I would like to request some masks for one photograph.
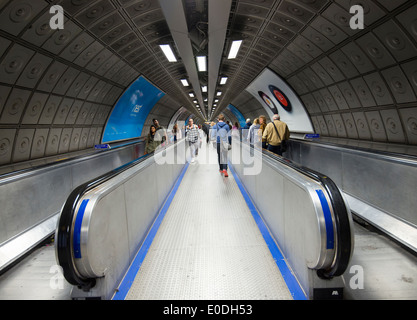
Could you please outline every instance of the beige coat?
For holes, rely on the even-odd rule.
[[[284,122],[277,120],[274,121],[274,122],[279,134],[279,137],[277,134],[272,122],[267,124],[262,136],[263,140],[264,141],[273,146],[277,146],[281,144],[281,139],[284,140],[288,140],[290,137],[290,133],[288,127]]]

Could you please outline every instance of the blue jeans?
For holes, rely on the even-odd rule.
[[[217,143],[217,149],[219,168],[221,170],[228,170],[227,159],[227,150],[222,149],[220,143]]]

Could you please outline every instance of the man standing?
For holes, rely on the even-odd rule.
[[[246,123],[244,127],[241,129],[245,130],[249,130],[252,125],[251,121],[248,117],[248,119],[246,119]]]
[[[199,146],[199,131],[198,126],[193,123],[193,119],[189,118],[189,124],[187,125],[185,133],[186,137],[186,141],[188,141],[190,149],[191,155],[191,163],[194,163],[195,161],[196,152]]]
[[[211,131],[211,135],[212,139],[216,139],[217,149],[219,168],[220,172],[226,177],[228,177],[227,171],[228,167],[227,162],[228,164],[228,146],[231,142],[230,128],[228,124],[224,122],[225,118],[223,114],[218,115],[218,123],[212,127]]]
[[[277,113],[273,117],[273,121],[267,125],[263,133],[262,139],[265,139],[268,144],[267,150],[282,156],[283,151],[282,150],[282,146],[285,141],[289,139],[290,133],[287,124],[281,121],[280,122],[280,117]]]

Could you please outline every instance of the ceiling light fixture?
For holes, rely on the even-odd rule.
[[[189,93],[189,95],[192,99],[193,98],[195,97],[194,93]]]
[[[198,70],[201,72],[206,72],[207,70],[207,60],[206,56],[198,56],[196,57],[198,68]]]
[[[181,79],[181,81],[183,85],[183,86],[188,87],[189,85],[188,81],[186,80],[188,79]]]
[[[161,50],[162,50],[169,62],[177,62],[177,60],[170,45],[166,44],[164,45],[160,45]]]
[[[243,41],[244,40],[235,40],[237,41],[233,41],[232,44],[229,54],[228,59],[235,59],[237,56],[240,49],[241,45]]]
[[[207,86],[202,86],[202,92],[207,92]]]
[[[220,85],[225,85],[227,83],[228,77],[222,77],[220,83]]]
[[[220,92],[219,90],[217,93],[217,96],[221,96],[222,94],[221,90]]]

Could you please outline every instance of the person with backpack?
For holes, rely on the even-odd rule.
[[[267,125],[262,135],[262,139],[266,141],[268,145],[267,150],[282,156],[282,153],[285,152],[284,147],[285,149],[286,142],[290,137],[290,132],[286,123],[280,121],[280,117],[277,113],[273,117],[273,121]]]
[[[190,149],[191,155],[191,163],[195,163],[196,152],[198,151],[199,145],[200,136],[198,126],[193,123],[193,119],[189,119],[189,123],[185,129],[186,142],[187,141],[188,141]]]
[[[227,172],[228,168],[228,151],[231,145],[231,141],[230,128],[228,124],[224,122],[225,118],[223,114],[218,115],[218,123],[213,126],[211,130],[211,135],[213,139],[215,139],[217,147],[218,161],[220,173],[224,174],[224,177],[229,177]]]

